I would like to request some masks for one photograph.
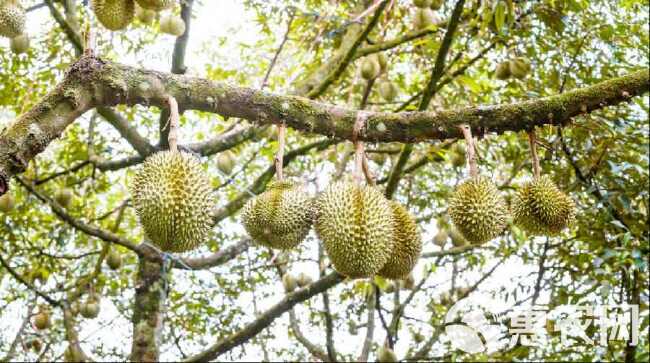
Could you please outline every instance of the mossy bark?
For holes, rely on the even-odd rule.
[[[84,56],[71,66],[63,81],[33,108],[0,133],[0,195],[6,193],[8,178],[25,170],[27,163],[63,132],[68,125],[89,109],[120,104],[165,107],[168,95],[175,96],[181,110],[197,110],[246,119],[260,125],[285,123],[296,130],[344,139],[352,139],[352,129],[359,112],[364,112],[367,123],[359,139],[375,142],[399,142],[412,143],[432,139],[458,138],[462,136],[457,125],[468,124],[475,135],[525,130],[544,124],[567,124],[575,116],[622,102],[648,91],[650,84],[648,70],[643,70],[559,95],[512,104],[469,107],[437,112],[404,112],[398,113],[361,111],[313,101],[303,97],[276,95],[250,88],[238,87],[199,78],[141,69],[105,61],[92,56]]]

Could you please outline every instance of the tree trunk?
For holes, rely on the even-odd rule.
[[[143,257],[139,257],[138,273],[135,288],[135,299],[134,314],[132,319],[133,325],[133,332],[132,347],[130,361],[147,362],[152,362],[159,361],[159,345],[164,315],[164,306],[168,292],[166,280],[166,276],[163,272],[163,261],[147,259]]]

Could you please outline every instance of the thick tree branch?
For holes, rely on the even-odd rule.
[[[206,269],[224,264],[233,259],[248,249],[252,245],[252,241],[249,239],[244,239],[239,242],[210,255],[193,258],[181,258],[182,264],[176,261],[174,266],[175,268],[184,269],[190,268],[194,270]]]
[[[94,107],[121,104],[136,104],[151,105],[163,108],[169,95],[175,96],[182,108],[216,113],[229,117],[238,117],[265,124],[286,122],[287,126],[299,130],[347,139],[352,139],[352,130],[358,111],[309,100],[301,97],[275,95],[249,88],[235,87],[203,79],[139,69],[106,61],[93,57],[83,57],[71,67],[63,81],[31,110],[21,116],[0,134],[0,186],[11,176],[24,171],[28,163],[80,115]],[[367,114],[367,131],[359,138],[370,141],[398,141],[411,143],[429,139],[459,138],[460,132],[457,125],[465,123],[471,126],[474,134],[525,130],[544,124],[566,124],[575,116],[621,102],[648,91],[650,82],[647,69],[559,95],[511,104],[469,107],[435,112],[410,112],[396,113],[363,111]]]
[[[217,342],[209,347],[204,351],[188,358],[186,362],[194,362],[214,360],[224,353],[246,342],[270,325],[277,318],[298,304],[336,285],[344,280],[344,276],[334,272],[309,285],[285,296],[282,300],[265,312],[258,318],[227,338]]]

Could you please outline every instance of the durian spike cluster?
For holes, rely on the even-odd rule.
[[[128,25],[132,23],[135,17],[144,24],[151,24],[160,12],[172,8],[177,1],[175,0],[91,0],[91,7],[99,22],[107,29],[113,31],[117,31],[125,29]],[[184,20],[179,16],[172,13],[162,17],[160,20],[160,31],[175,36],[179,36],[185,33],[186,27]]]
[[[324,245],[326,251],[335,269],[341,274],[355,278],[372,276],[379,272],[387,262],[394,248],[392,217],[392,211],[389,203],[379,191],[373,187],[358,185],[352,182],[337,182],[328,187],[322,194],[317,197],[315,204],[317,216],[315,223],[315,230]]]
[[[25,30],[26,26],[26,12],[19,0],[0,0],[0,36],[10,38],[10,48],[13,53],[16,54],[26,53],[29,49],[30,45],[30,40],[28,35]]]
[[[434,10],[439,10],[443,4],[443,0],[414,0],[413,5],[417,8],[414,14],[413,19],[413,25],[416,30],[422,30],[427,28],[433,25],[436,25],[442,22],[440,16],[435,13]]]
[[[471,243],[478,244],[482,244],[499,236],[505,230],[509,216],[509,211],[506,202],[493,182],[486,177],[482,176],[474,176],[460,184],[454,192],[451,198],[449,208],[449,214],[455,226],[465,239]]]
[[[510,60],[505,60],[498,64],[495,71],[495,75],[497,79],[502,80],[506,80],[512,77],[519,79],[523,79],[527,76],[531,69],[529,62],[523,57],[518,57]]]
[[[526,184],[516,193],[513,205],[514,223],[529,233],[535,235],[542,235],[553,236],[558,234],[572,223],[575,218],[575,205],[572,199],[564,193],[560,191],[550,177],[545,175]]]
[[[143,164],[141,169],[135,177],[131,186],[133,202],[141,223],[148,239],[163,251],[168,252],[182,252],[194,249],[205,241],[212,226],[211,213],[207,213],[214,205],[210,181],[204,172],[198,159],[189,153],[174,151],[163,151],[155,154],[147,159]]]
[[[407,277],[417,262],[421,249],[421,240],[420,233],[412,216],[398,203],[387,200],[379,190],[371,186],[364,186],[349,182],[336,182],[315,199],[316,214],[315,228],[335,269],[342,274],[353,278],[370,277],[376,274],[391,279],[402,279]]]
[[[295,247],[305,239],[311,227],[312,221],[312,201],[310,197],[299,185],[286,181],[276,181],[271,183],[265,192],[248,202],[242,210],[242,219],[244,227],[253,240],[259,244],[267,247],[281,249],[290,249]]]

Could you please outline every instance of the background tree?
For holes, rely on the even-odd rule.
[[[28,47],[7,40],[0,53],[0,193],[5,194],[0,226],[0,356],[4,360],[238,360],[242,359],[343,361],[375,359],[382,345],[392,348],[400,360],[648,360],[648,250],[648,3],[639,1],[546,0],[542,1],[424,1],[430,8],[417,8],[409,1],[180,1],[151,20],[140,10],[125,31],[110,32],[101,25],[87,2],[72,0],[20,1],[27,14]],[[352,128],[359,113],[368,120],[361,138],[367,142],[368,167],[387,196],[405,204],[423,230],[423,252],[412,283],[376,279],[346,280],[332,269],[314,234],[292,252],[278,253],[252,244],[240,225],[239,212],[246,201],[263,192],[276,173],[273,156],[278,147],[273,124],[288,124],[283,173],[306,183],[314,193],[353,170]],[[642,333],[637,347],[620,340],[600,349],[585,345],[564,346],[555,332],[542,348],[517,347],[492,353],[462,354],[443,339],[445,312],[455,301],[480,292],[496,298],[505,314],[516,306],[578,304],[640,304]],[[466,177],[462,124],[468,124],[477,138],[477,154],[481,172],[491,177],[508,198],[533,175],[525,131],[536,130],[541,170],[572,196],[579,208],[576,223],[557,237],[531,237],[513,225],[503,236],[479,246],[434,236],[450,228],[445,215],[453,187]],[[164,258],[144,242],[127,186],[145,157],[168,147],[168,95],[177,99],[181,113],[180,146],[201,156],[217,196],[210,241],[196,252]],[[214,12],[232,12],[240,24],[219,38],[193,42],[200,31],[221,26],[210,19]],[[281,275],[305,273],[314,282],[285,295]],[[167,17],[173,14],[182,17],[186,29],[180,33]],[[380,53],[387,66],[366,70],[365,61],[378,62]]]

